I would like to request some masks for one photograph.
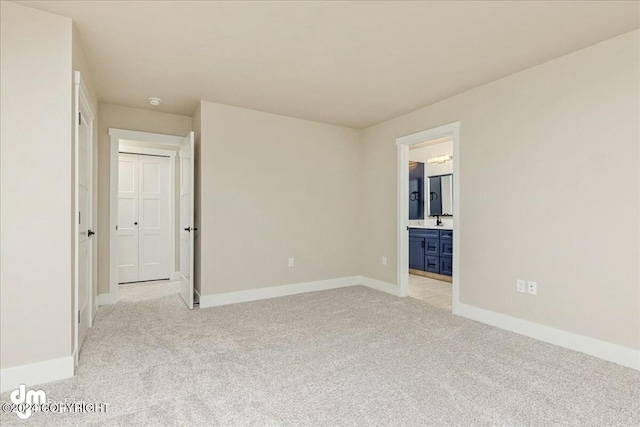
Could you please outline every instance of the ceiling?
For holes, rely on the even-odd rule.
[[[199,99],[361,129],[430,104],[483,84],[640,27],[640,3],[607,1],[493,2],[468,1],[464,2],[310,2],[74,1],[20,1],[25,5],[73,18],[92,71],[96,92],[100,101],[191,116]],[[151,107],[146,100],[153,96],[164,99],[160,108]]]

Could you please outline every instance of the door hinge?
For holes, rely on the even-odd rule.
[[[78,224],[81,224],[81,211],[79,211],[78,214]]]
[[[78,124],[81,125],[82,123],[82,119],[81,112],[78,113],[79,120]]]
[[[77,319],[79,325],[80,323],[80,311],[78,311],[78,314]]]

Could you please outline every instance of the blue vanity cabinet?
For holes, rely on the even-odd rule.
[[[440,274],[445,275],[452,276],[452,271],[453,241],[453,230],[440,230],[440,246],[439,244],[440,251]]]
[[[409,239],[409,268],[419,270],[425,270],[424,239],[425,238],[412,236],[410,234]]]
[[[435,238],[425,238],[425,255],[426,255],[434,257],[438,257],[440,252],[440,246],[439,239]]]
[[[425,266],[424,271],[426,271],[434,273],[440,273],[440,259],[439,257],[429,256],[425,256]]]
[[[439,274],[450,276],[452,276],[452,257],[440,257],[440,270]]]
[[[453,243],[450,239],[449,241],[441,239],[439,242],[439,250],[440,248],[439,256],[444,257],[452,257],[453,253]]]
[[[451,276],[452,272],[453,238],[453,230],[447,230],[433,229],[409,228],[409,268],[434,273]]]
[[[434,250],[439,250],[439,246],[433,247],[434,235],[437,243],[437,234],[433,234],[438,230],[432,230],[416,228],[409,228],[409,268],[419,270],[425,271],[425,257],[427,254],[427,249],[432,252]]]

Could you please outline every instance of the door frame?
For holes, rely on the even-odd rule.
[[[132,154],[141,154],[166,156],[170,158],[170,168],[171,172],[170,183],[171,188],[170,195],[170,203],[172,207],[170,217],[170,242],[171,248],[170,271],[170,280],[177,280],[175,258],[175,214],[177,199],[175,191],[176,150],[138,147],[127,144],[127,141],[144,142],[179,148],[183,137],[179,136],[136,131],[113,128],[109,128],[110,142],[110,176],[109,199],[109,288],[109,299],[103,303],[115,304],[118,300],[118,271],[117,262],[118,258],[117,237],[118,187],[118,158],[120,150],[120,142]],[[129,150],[138,150],[135,152]]]
[[[445,137],[451,137],[453,142],[453,161],[455,178],[453,182],[453,222],[454,226],[453,271],[453,292],[452,305],[453,313],[456,314],[460,303],[459,298],[460,273],[461,269],[460,260],[461,215],[460,206],[460,160],[459,156],[460,134],[460,122],[455,122],[401,137],[396,139],[397,151],[397,169],[398,173],[397,180],[397,282],[399,286],[399,296],[406,297],[408,293],[408,278],[409,274],[408,261],[408,202],[407,197],[409,185],[409,150],[411,146]]]
[[[88,125],[89,144],[87,148],[89,161],[88,168],[89,189],[88,206],[88,229],[95,230],[93,220],[93,202],[94,198],[93,191],[93,159],[94,121],[95,115],[88,98],[88,90],[79,71],[74,71],[74,112],[73,116],[74,148],[74,206],[72,219],[74,226],[74,287],[74,302],[72,314],[73,335],[73,347],[74,367],[78,364],[79,351],[78,347],[79,335],[78,319],[79,301],[79,257],[78,236],[80,224],[78,222],[79,192],[79,182],[78,178],[80,166],[79,139],[79,129],[78,116],[81,110],[86,113],[85,119]],[[94,247],[95,238],[89,241],[89,255],[90,265],[88,274],[90,278],[88,285],[90,289],[87,293],[89,314],[88,327],[92,327],[93,320],[96,310],[94,303],[97,299],[97,295],[93,295],[94,268]]]

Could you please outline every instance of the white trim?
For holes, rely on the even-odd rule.
[[[179,271],[175,271],[171,273],[170,281],[176,281],[180,280],[180,273]]]
[[[113,128],[109,128],[109,134],[112,139],[124,140],[162,144],[171,146],[180,147],[181,143],[185,136],[178,136],[163,134],[159,134]]]
[[[261,300],[299,294],[340,288],[361,285],[383,292],[393,295],[398,296],[398,288],[396,285],[363,276],[351,276],[340,278],[284,285],[233,292],[219,294],[203,295],[196,291],[199,297],[200,304],[200,308],[205,308],[245,302]]]
[[[146,142],[166,145],[172,147],[179,147],[184,137],[162,134],[158,134],[113,128],[109,128],[110,142],[110,173],[109,206],[109,285],[110,303],[115,304],[118,300],[117,241],[117,218],[118,156],[121,138],[128,149],[146,150],[149,154],[153,151],[165,151],[160,149],[141,148],[128,145],[126,141]],[[175,194],[175,150],[166,150],[173,152],[172,161],[172,200],[175,204],[178,200]],[[175,250],[175,207],[172,203],[171,239],[173,252]],[[175,271],[175,252],[173,253],[170,271]]]
[[[137,154],[157,156],[171,157],[175,158],[178,152],[174,149],[161,149],[142,147],[131,145],[124,142],[120,142],[119,147],[119,153],[132,154]]]
[[[74,355],[30,364],[7,368],[0,369],[0,392],[10,391],[16,389],[20,384],[24,384],[29,387],[34,385],[51,382],[73,377],[74,373]]]
[[[558,329],[518,318],[461,303],[457,304],[453,311],[454,314],[499,328],[555,345],[576,351],[640,371],[640,350],[621,346],[581,335]]]
[[[99,294],[97,298],[99,307],[100,306],[103,306],[112,304],[111,300],[111,296],[110,293],[102,293],[104,294]]]
[[[460,229],[461,216],[459,191],[460,191],[459,154],[460,122],[455,122],[446,125],[405,136],[396,139],[397,151],[397,256],[397,271],[398,295],[404,297],[408,294],[408,203],[407,197],[408,191],[408,155],[410,146],[446,137],[451,137],[453,142],[453,164],[455,177],[453,188],[454,209],[453,221],[454,225],[453,266],[453,293],[452,304],[454,311],[459,302],[460,254]]]
[[[396,296],[400,296],[399,287],[396,285],[391,283],[385,282],[379,280],[364,276],[358,276],[358,283],[365,286],[373,289],[379,291],[390,294]]]
[[[359,284],[359,276],[346,277],[333,279],[299,283],[240,291],[217,294],[205,295],[200,295],[200,308],[205,308],[225,305],[253,301],[273,298],[304,293],[333,289],[352,286]]]

